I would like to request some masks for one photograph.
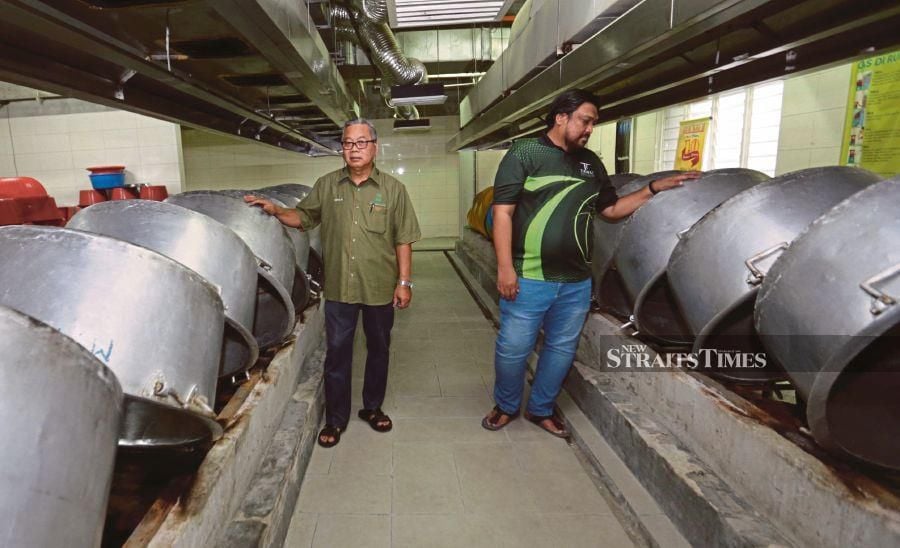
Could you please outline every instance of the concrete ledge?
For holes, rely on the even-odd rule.
[[[632,396],[613,392],[607,387],[598,390],[597,381],[590,376],[591,370],[576,362],[564,387],[594,425],[672,520],[692,545],[703,546],[771,546],[788,544],[787,540],[701,460],[656,421],[648,410],[634,404]]]
[[[298,387],[282,416],[280,425],[253,480],[249,491],[237,515],[223,535],[220,546],[248,547],[282,546],[288,530],[303,479],[315,445],[318,425],[323,411],[322,367],[324,353],[320,351],[304,365],[304,370],[311,373]]]
[[[715,381],[696,373],[602,371],[608,349],[621,344],[646,344],[621,333],[617,324],[602,315],[592,314],[585,325],[576,363],[566,382],[566,389],[616,453],[623,460],[693,545],[753,545],[786,544],[821,546],[900,546],[900,500],[892,493],[848,464],[821,454],[805,440],[788,440],[765,423],[767,413]],[[460,261],[472,272],[470,277],[486,290],[493,288],[495,267],[490,243],[472,232],[456,246]]]
[[[769,426],[767,413],[721,384],[703,375],[681,371],[661,372],[600,371],[608,349],[623,344],[646,344],[619,333],[618,326],[606,317],[596,314],[588,318],[579,350],[578,360],[594,368],[579,367],[575,378],[570,376],[566,388],[583,397],[606,409],[597,411],[600,415],[610,412],[608,407],[625,405],[640,417],[649,418],[660,428],[670,432],[756,511],[798,545],[831,546],[900,546],[900,499],[847,462],[839,461],[818,449],[810,439],[790,440]]]
[[[223,438],[214,444],[197,472],[196,479],[187,495],[182,497],[168,515],[149,545],[156,547],[175,547],[216,546],[226,527],[241,505],[266,451],[270,444],[300,379],[302,366],[321,345],[324,335],[324,314],[318,306],[305,310],[303,322],[298,324],[293,334],[294,340],[279,351],[269,365],[264,374],[226,428]]]
[[[456,244],[456,256],[465,266],[468,270],[469,277],[476,282],[473,286],[480,287],[490,298],[495,305],[499,300],[499,293],[496,287],[496,280],[497,264],[492,244],[481,235],[469,229],[465,229],[462,239],[458,240]]]

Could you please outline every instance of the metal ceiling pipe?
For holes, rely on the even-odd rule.
[[[126,395],[126,410],[119,441],[120,446],[144,448],[191,447],[222,435],[221,427],[212,420],[224,329],[224,306],[216,288],[193,270],[154,251],[110,237],[70,229],[33,226],[0,227],[0,304],[19,310],[61,331],[89,350],[116,374]]]
[[[390,86],[422,83],[427,81],[427,70],[422,62],[404,55],[389,25],[387,4],[385,0],[353,0],[350,5],[332,5],[332,25],[338,30],[339,36],[349,39],[367,50],[372,62],[382,74],[382,85],[381,94],[387,104],[391,107],[390,94]],[[397,106],[396,109],[399,116],[405,119],[418,119],[418,110],[413,106]]]
[[[248,245],[258,260],[257,272],[259,276],[256,311],[253,332],[261,350],[278,345],[292,332],[295,321],[295,311],[291,297],[294,279],[295,262],[294,251],[289,239],[280,222],[258,209],[249,206],[239,199],[211,191],[194,191],[168,197],[166,201],[209,216],[230,228]]]
[[[781,362],[805,403],[808,423],[815,439],[822,447],[886,468],[900,471],[900,399],[896,398],[900,387],[900,217],[900,176],[871,186],[851,196],[814,221],[777,260],[762,283],[756,302],[753,321],[770,356]]]
[[[0,423],[0,435],[6,442],[0,454],[0,470],[4,471],[3,488],[0,492],[0,546],[100,546],[112,476],[122,409],[122,390],[113,372],[78,343],[49,326],[15,310],[0,305],[0,373],[4,379],[0,386],[0,409],[4,418]]]
[[[752,170],[737,168],[708,171],[697,179],[685,181],[684,186],[660,193],[634,213],[623,229],[615,259],[615,266],[621,274],[626,289],[634,304],[633,313],[635,325],[639,332],[651,337],[664,344],[684,345],[693,343],[693,337],[686,325],[672,297],[666,276],[666,267],[670,256],[680,237],[706,213],[730,197],[768,179],[768,175]]]
[[[675,299],[691,331],[696,337],[693,350],[712,349],[755,353],[764,351],[753,327],[753,308],[758,290],[770,267],[808,225],[847,197],[881,180],[879,176],[862,169],[847,167],[819,167],[792,172],[759,184],[725,201],[707,214],[691,228],[677,244],[667,264],[667,278]],[[707,369],[710,374],[740,383],[764,383],[784,377],[784,371],[772,364],[762,368]]]
[[[625,289],[620,275],[615,266],[614,260],[623,229],[630,221],[632,217],[616,221],[610,221],[597,214],[593,223],[592,276],[594,282],[593,287],[594,297],[600,309],[621,319],[626,319],[631,315],[633,302]],[[680,173],[676,170],[658,172],[636,178],[614,175],[610,177],[618,196],[625,196],[646,186],[653,180]]]
[[[205,215],[170,203],[142,200],[124,200],[97,204],[80,211],[67,224],[68,228],[106,235],[151,249],[185,265],[204,277],[218,289],[224,303],[226,325],[220,376],[229,376],[250,368],[258,358],[259,348],[253,334],[257,287],[256,259],[250,249],[238,235],[226,226]]]

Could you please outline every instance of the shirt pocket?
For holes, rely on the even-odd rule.
[[[366,230],[370,232],[381,234],[385,233],[387,228],[387,206],[375,205],[368,208],[364,216]]]

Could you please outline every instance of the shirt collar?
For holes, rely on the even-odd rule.
[[[370,181],[378,186],[382,186],[383,176],[382,172],[376,167],[378,166],[373,166],[373,169],[367,181]],[[341,170],[342,177],[340,181],[346,181],[352,184],[350,177],[350,173],[348,167],[345,165]]]
[[[571,154],[554,143],[548,136],[549,130],[539,136],[539,141],[542,145],[557,149],[565,154]]]

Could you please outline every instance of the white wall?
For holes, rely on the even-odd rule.
[[[785,80],[781,123],[776,168],[776,175],[805,168],[840,164],[840,151],[850,86],[851,64],[836,67]]]
[[[416,211],[424,237],[459,236],[459,161],[457,152],[448,153],[445,145],[458,130],[458,118],[449,116],[431,118],[431,130],[424,132],[393,132],[391,120],[375,120],[379,143],[379,152],[375,163],[380,169],[396,177],[406,185]],[[313,184],[319,176],[344,166],[340,156],[315,158],[237,139],[195,130],[184,130],[182,139],[185,165],[185,188],[189,190],[229,188],[257,188],[285,183]]]
[[[659,112],[653,112],[635,116],[633,128],[632,172],[644,175],[656,172],[657,159],[659,152],[659,134],[662,117]]]
[[[44,115],[16,115],[14,102],[11,118],[9,106],[0,111],[0,165],[0,177],[26,176],[38,179],[60,206],[77,204],[79,190],[91,188],[86,167],[100,165],[126,165],[126,182],[133,184],[145,184],[166,185],[170,193],[180,192],[182,185],[180,129],[177,125],[132,113],[105,109],[100,111]]]
[[[595,127],[591,136],[586,146],[600,157],[609,174],[615,173],[615,154],[616,132],[616,122],[609,122]]]
[[[475,193],[476,177],[475,164],[476,152],[472,150],[463,150],[458,153],[459,158],[458,179],[459,196],[458,200],[459,206],[459,211],[458,220],[459,224],[458,237],[463,237],[462,231],[467,223],[467,214],[472,205]]]
[[[475,159],[475,172],[476,192],[479,192],[493,185],[499,165],[508,150],[484,150],[476,152]]]

